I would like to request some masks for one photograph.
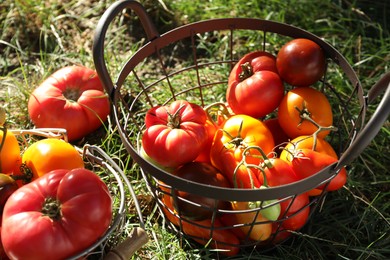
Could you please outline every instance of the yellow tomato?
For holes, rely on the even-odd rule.
[[[22,157],[22,163],[26,166],[31,170],[33,175],[33,180],[53,170],[60,169],[67,169],[69,170],[77,168],[84,168],[84,163],[82,157],[75,147],[69,143],[65,142],[64,140],[58,139],[49,138],[37,141],[27,148]]]

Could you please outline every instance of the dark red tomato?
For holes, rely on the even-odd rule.
[[[284,92],[284,88],[283,83],[276,71],[275,62],[275,57],[269,53],[265,52],[254,52],[246,55],[236,64],[229,75],[228,84],[228,88],[226,94],[226,100],[234,114],[245,114],[257,118],[262,117],[275,110],[283,96]]]
[[[18,186],[15,181],[11,176],[4,174],[0,173],[0,215],[3,211],[3,209],[6,202],[10,195],[18,189]]]
[[[307,39],[299,38],[287,42],[279,51],[276,58],[276,64],[280,77],[289,84],[295,86],[308,86],[318,81],[324,74],[326,67],[326,62],[325,55],[321,47],[316,43]]]
[[[183,191],[177,190],[176,194],[178,197],[176,203],[171,203],[176,206],[176,211],[183,217],[192,220],[203,220],[212,216],[213,212],[217,209],[225,209],[229,207],[229,204],[225,201],[216,200],[208,197],[201,196]],[[230,185],[228,181],[215,167],[208,163],[196,162],[190,162],[177,169],[173,174],[179,177],[195,182],[218,187],[230,188]],[[200,206],[193,204],[192,203],[200,204]],[[170,200],[175,200],[172,196]]]
[[[279,149],[283,146],[288,143],[289,139],[288,135],[286,134],[282,128],[279,123],[279,120],[276,118],[271,118],[273,119],[268,119],[263,121],[263,122],[268,128],[271,132],[274,139],[275,146],[274,151],[275,152],[279,155],[281,154],[282,150],[283,149]]]

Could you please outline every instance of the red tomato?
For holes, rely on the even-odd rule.
[[[16,138],[12,132],[3,128],[5,129],[0,129],[0,172],[5,173],[12,173],[20,159],[20,147],[18,142]]]
[[[309,202],[309,197],[307,193],[303,193],[298,195],[294,198],[287,199],[280,202],[281,210],[280,219],[284,219],[282,223],[282,227],[288,230],[297,230],[303,227],[306,223],[308,219],[310,212],[310,207],[308,206]]]
[[[272,187],[293,183],[300,180],[292,168],[291,165],[284,161],[279,158],[272,158],[268,159],[262,164],[264,169],[264,174],[260,170],[259,173],[258,178],[262,185],[266,184]],[[265,184],[264,177],[266,177],[266,182]]]
[[[326,64],[325,54],[319,45],[311,40],[298,38],[300,39],[295,39],[288,42],[279,50],[276,60],[276,64],[280,77],[289,84],[295,86],[309,86],[316,82],[324,75]]]
[[[108,96],[104,92],[103,87],[99,79],[97,74],[94,70],[80,66],[68,66],[57,71],[46,79],[43,83],[34,90],[29,99],[28,106],[28,111],[31,119],[36,126],[42,128],[66,128],[69,141],[80,139],[99,128],[106,119],[110,112],[110,108]]]
[[[178,100],[166,106],[157,106],[150,109],[147,113],[145,118],[146,130],[142,137],[142,146],[146,154],[160,165],[166,167],[174,167],[174,168],[196,159],[205,147],[208,140],[208,133],[205,125],[207,116],[203,108],[198,105],[182,100]]]
[[[308,119],[304,119],[305,116],[309,118],[322,127],[330,127],[333,123],[333,115],[331,106],[326,96],[321,92],[311,87],[299,87],[291,90],[284,96],[278,108],[278,116],[279,124],[287,135],[291,138],[295,138],[302,135],[311,135],[318,130],[318,127]],[[330,130],[327,130],[319,132],[318,136],[323,138],[330,133]]]
[[[283,83],[275,69],[274,56],[265,52],[253,52],[243,57],[234,67],[229,75],[228,84],[228,88],[226,94],[226,100],[234,114],[245,114],[256,118],[260,118],[275,110],[277,107],[284,94],[284,88]]]
[[[112,219],[111,198],[107,187],[97,175],[87,169],[76,169],[72,170],[57,170],[46,174],[37,180],[23,186],[13,193],[8,199],[4,208],[1,234],[4,250],[11,259],[64,259],[75,255],[94,243],[108,228]]]
[[[310,149],[299,149],[294,153],[294,157],[292,161],[292,166],[297,176],[301,179],[308,177],[318,172],[328,166],[337,162],[337,159],[329,155],[322,153],[317,152]],[[344,166],[338,173],[330,182],[326,189],[326,190],[331,191],[337,190],[343,187],[347,180],[347,172]],[[318,188],[322,188],[322,186]]]
[[[262,121],[246,115],[235,115],[226,120],[222,128],[217,131],[212,145],[210,154],[211,162],[214,166],[220,170],[223,175],[228,179],[233,187],[244,188],[249,188],[260,187],[260,183],[257,178],[254,169],[246,167],[245,165],[238,166],[243,159],[243,153],[246,148],[252,146],[260,147],[266,155],[267,154],[271,153],[274,147],[274,141],[271,133]],[[246,157],[246,162],[249,163],[259,165],[262,160],[261,157],[262,154],[257,150],[250,150],[249,153]],[[236,167],[237,169],[235,174]]]

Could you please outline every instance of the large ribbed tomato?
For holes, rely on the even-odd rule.
[[[68,138],[71,141],[80,139],[99,128],[106,119],[110,111],[110,108],[108,96],[104,93],[103,87],[97,74],[94,70],[81,66],[68,66],[57,71],[46,79],[45,81],[34,90],[29,99],[28,106],[28,111],[31,119],[36,126],[42,128],[63,128],[67,130]]]
[[[112,200],[106,185],[95,173],[85,169],[75,169],[73,170],[57,170],[46,174],[42,177],[16,190],[8,199],[4,207],[1,231],[1,237],[4,249],[10,259],[66,259],[82,251],[94,243],[109,227],[112,217]]]
[[[182,100],[177,100],[166,106],[157,106],[152,108],[147,111],[145,118],[146,129],[142,137],[142,146],[146,154],[157,163],[164,167],[176,167],[192,161],[197,158],[206,145],[208,140],[208,133],[205,125],[207,117],[206,112],[199,105]]]

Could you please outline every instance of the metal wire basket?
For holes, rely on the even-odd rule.
[[[75,147],[83,158],[86,168],[91,170],[97,174],[104,182],[107,186],[113,201],[113,216],[111,224],[105,233],[96,241],[92,245],[68,259],[118,259],[117,256],[123,254],[129,257],[147,241],[147,236],[144,230],[144,224],[140,207],[138,201],[131,184],[119,166],[98,146],[85,144],[83,148]],[[51,128],[38,128],[36,129],[7,130],[14,134],[23,149],[27,149],[31,144],[43,138],[50,138],[61,139],[67,141],[67,133],[65,129]],[[130,219],[129,210],[130,204],[135,206],[136,214]],[[124,252],[117,247],[122,243],[126,243],[127,247]],[[135,224],[134,220],[138,221]]]
[[[325,184],[335,177],[339,170],[353,161],[373,139],[387,119],[390,112],[390,74],[386,75],[365,94],[363,88],[356,74],[345,58],[331,45],[308,31],[286,24],[261,19],[241,18],[212,19],[184,25],[160,35],[142,5],[135,1],[123,0],[115,3],[103,14],[97,26],[94,40],[93,55],[96,69],[102,82],[112,101],[113,117],[118,127],[121,138],[129,154],[140,167],[150,190],[163,212],[173,215],[179,221],[172,227],[181,234],[199,241],[199,237],[183,233],[183,222],[197,224],[183,218],[177,211],[169,209],[162,200],[162,196],[174,196],[174,201],[181,198],[176,197],[176,191],[182,191],[220,201],[256,201],[292,199],[320,185]],[[316,87],[327,95],[337,116],[334,124],[339,130],[330,140],[339,156],[338,162],[322,170],[310,177],[295,183],[266,189],[230,189],[211,186],[179,178],[145,160],[140,153],[139,141],[145,128],[144,121],[145,111],[156,105],[167,104],[177,99],[184,99],[205,106],[210,103],[223,99],[230,70],[242,55],[252,50],[267,50],[273,54],[279,47],[275,39],[284,39],[286,42],[294,38],[307,38],[321,46],[327,56],[327,71]],[[124,64],[114,81],[110,75],[105,58],[105,39],[109,24],[126,9],[132,10],[139,19],[148,39]],[[269,240],[260,242],[265,246],[273,243],[280,231],[280,224],[288,218],[287,216],[275,221],[275,228]],[[366,120],[367,107],[384,92],[385,93],[375,112]],[[240,225],[218,227],[212,223],[211,226],[200,226],[210,230],[210,236],[203,241],[213,241],[213,229],[236,229]],[[302,208],[310,207],[312,213],[326,195],[325,191],[319,196],[311,198],[310,203]],[[245,46],[246,39],[257,39],[259,46]],[[259,241],[244,241],[238,246],[248,246],[259,245]],[[333,86],[337,84],[345,85],[343,92],[339,92]],[[341,81],[332,80],[332,74],[341,75]],[[254,221],[248,224],[250,228],[264,223]],[[226,210],[223,214],[237,214],[237,212]],[[257,207],[254,211],[259,211],[263,207]]]

